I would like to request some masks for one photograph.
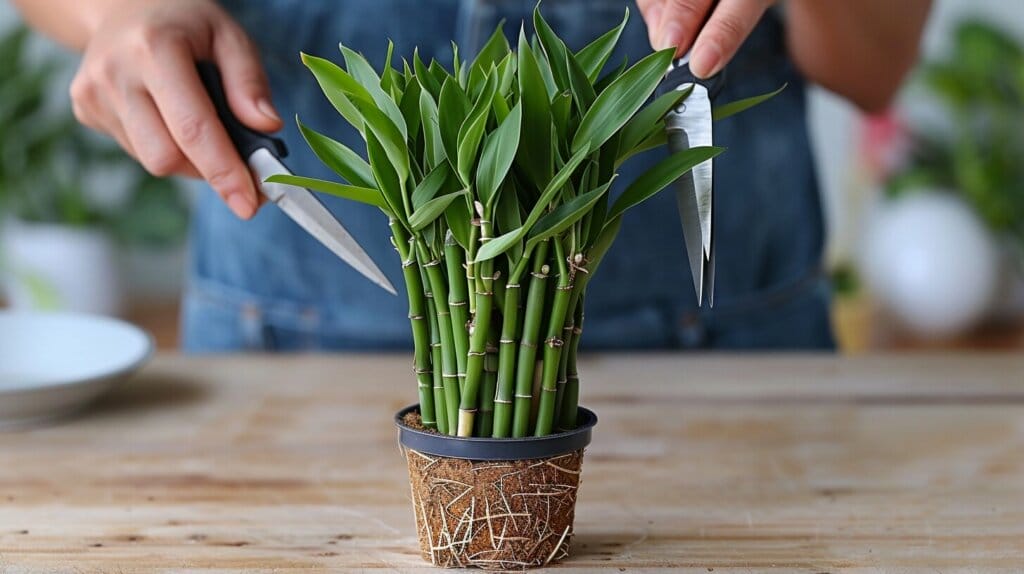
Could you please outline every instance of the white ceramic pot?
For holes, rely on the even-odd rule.
[[[118,315],[124,310],[124,288],[118,263],[118,252],[115,244],[107,234],[99,230],[52,224],[39,224],[8,220],[0,233],[0,267],[3,271],[3,284],[7,300],[15,309],[35,309],[62,310],[107,315]]]
[[[875,210],[868,223],[860,259],[861,274],[874,296],[914,333],[925,338],[947,338],[963,333],[985,319],[993,303],[1000,276],[1000,253],[995,241],[976,215],[963,201],[948,193],[922,191],[883,203]]]

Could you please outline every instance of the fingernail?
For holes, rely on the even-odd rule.
[[[282,121],[270,101],[266,99],[259,99],[256,104],[261,113],[262,113],[269,118],[277,122]]]
[[[716,44],[702,44],[695,49],[691,59],[691,70],[696,77],[704,79],[713,75],[719,71],[722,63],[722,55],[720,50]]]
[[[673,21],[670,21],[664,24],[659,49],[678,48],[682,43],[682,30],[679,24]]]
[[[240,219],[248,219],[253,216],[254,207],[251,201],[244,195],[240,193],[234,193],[228,196],[227,201],[228,206]]]

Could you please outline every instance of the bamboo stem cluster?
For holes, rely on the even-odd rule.
[[[426,65],[416,53],[398,69],[392,66],[392,44],[381,74],[361,55],[342,45],[346,68],[304,53],[303,60],[336,110],[363,137],[366,159],[340,142],[299,123],[300,130],[315,155],[346,183],[287,175],[272,176],[269,181],[297,185],[376,206],[388,217],[392,240],[401,261],[414,345],[414,367],[423,425],[451,435],[500,437],[541,436],[575,427],[580,392],[577,359],[583,324],[586,287],[618,232],[624,212],[662,190],[697,165],[721,153],[721,148],[701,147],[671,154],[611,199],[609,189],[622,162],[665,143],[665,116],[690,93],[684,88],[650,100],[673,56],[672,49],[653,53],[633,65],[604,70],[627,20],[578,51],[569,50],[535,9],[533,20],[536,35],[530,40],[521,28],[515,52],[499,27],[470,64],[462,60],[455,45],[451,72],[435,60]],[[732,113],[757,102],[730,103]]]

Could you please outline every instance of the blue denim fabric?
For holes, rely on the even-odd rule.
[[[770,11],[733,61],[720,101],[729,101],[790,85],[780,96],[756,109],[715,124],[715,143],[731,148],[715,162],[717,267],[715,309],[697,309],[673,194],[658,195],[626,216],[619,238],[588,291],[585,346],[592,348],[774,348],[829,349],[834,346],[828,316],[828,286],[820,271],[824,234],[815,173],[806,131],[804,82],[786,55],[779,14]],[[249,222],[238,221],[205,186],[193,221],[190,279],[184,305],[184,348],[191,351],[353,349],[397,349],[411,346],[405,297],[390,296],[354,272],[271,205]],[[376,66],[384,60],[387,37],[395,42],[395,55],[409,56],[417,46],[423,58],[451,62],[451,39],[468,52],[479,48],[502,18],[509,36],[515,36],[520,21],[529,19],[535,0],[269,0],[261,2],[228,0],[223,2],[259,44],[271,80],[275,103],[285,119],[298,112],[306,123],[360,150],[359,135],[338,117],[298,58],[299,50],[338,60],[338,41],[363,52]],[[627,2],[611,0],[548,0],[543,4],[547,19],[572,48],[579,48],[619,22]],[[374,208],[325,196],[324,200],[401,291],[403,287],[398,257],[389,244],[385,218]],[[286,161],[297,174],[333,178],[307,149],[294,125],[289,124],[282,135],[293,154]],[[644,25],[635,6],[630,6],[632,16],[613,64],[627,54],[633,62],[650,51]],[[616,193],[665,153],[656,151],[624,165]]]

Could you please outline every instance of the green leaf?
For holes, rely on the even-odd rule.
[[[621,25],[599,37],[577,53],[576,58],[592,83],[596,82],[601,71],[614,50],[629,18],[629,10],[627,6]]]
[[[573,98],[570,92],[564,92],[554,98],[551,103],[551,108],[552,120],[555,127],[557,136],[556,141],[563,142],[568,142],[569,123],[572,107]]]
[[[595,91],[599,93],[603,91],[610,84],[619,77],[627,70],[629,62],[628,56],[625,56],[619,66],[600,78],[594,83]]]
[[[515,186],[509,185],[510,189],[505,189],[499,194],[494,212],[495,225],[496,233],[500,234],[517,229],[522,226],[522,216],[519,201],[517,197]],[[522,257],[522,244],[512,247],[508,253],[510,260],[517,261]]]
[[[366,135],[367,152],[374,178],[391,211],[395,216],[404,221],[404,217],[408,215],[404,207],[404,196],[402,184],[396,171],[385,149],[372,130],[367,130]]]
[[[352,100],[360,100],[371,102],[372,98],[368,91],[364,88],[350,75],[335,64],[325,59],[302,53],[301,58],[303,62],[313,74],[325,95],[339,113],[354,127],[361,133],[363,132],[363,120]]]
[[[697,165],[713,158],[722,152],[725,148],[706,146],[687,149],[673,154],[663,160],[635,180],[618,198],[612,206],[606,218],[611,221],[626,211],[664,189]]]
[[[774,97],[784,90],[788,84],[785,84],[778,89],[768,93],[732,102],[716,107],[712,111],[712,116],[713,120],[721,120],[746,110]]]
[[[445,219],[455,239],[464,249],[468,249],[470,244],[472,221],[473,217],[466,202],[462,201],[455,201],[450,204],[445,211]]]
[[[524,136],[517,155],[517,164],[537,187],[542,187],[550,179],[553,172],[553,147],[551,137],[551,127],[552,123],[550,101],[535,57],[524,34],[521,30],[518,49],[519,83],[520,101],[523,107],[523,121],[522,132]]]
[[[276,174],[267,178],[265,182],[282,184],[306,188],[351,200],[375,206],[389,212],[390,207],[379,190],[374,188],[346,185],[329,181],[286,174]]]
[[[435,101],[439,98],[441,87],[441,83],[437,81],[435,77],[430,72],[419,56],[418,47],[414,51],[413,60],[416,77],[421,85],[432,97]]]
[[[507,174],[514,160],[519,145],[522,116],[522,106],[517,104],[510,112],[507,118],[488,137],[483,147],[476,176],[476,192],[481,202],[489,208],[492,204],[499,188]]]
[[[450,168],[446,162],[442,162],[434,169],[416,186],[411,196],[412,209],[417,210],[427,202],[431,200],[442,190],[452,173]]]
[[[420,112],[424,133],[424,147],[428,168],[433,168],[445,160],[446,156],[439,125],[438,110],[433,98],[428,91],[424,89],[420,93]]]
[[[404,190],[405,182],[409,175],[410,167],[409,155],[406,140],[391,121],[380,111],[371,104],[363,102],[356,103],[364,118],[367,129],[367,137],[371,131],[386,153],[396,172],[400,185],[400,189]]]
[[[493,69],[483,87],[473,108],[460,128],[458,136],[457,164],[459,177],[467,187],[472,186],[472,176],[479,154],[480,144],[486,129],[497,81],[496,73]]]
[[[566,67],[573,96],[577,103],[577,107],[581,110],[587,110],[593,103],[597,96],[591,81],[588,77],[583,69],[570,50],[564,50],[564,56],[566,63]]]
[[[511,248],[524,237],[543,215],[551,203],[566,184],[590,151],[585,147],[575,154],[559,171],[549,183],[530,212],[523,226],[493,239],[482,246],[477,253],[475,261],[485,261],[496,257]]]
[[[339,45],[344,57],[349,72],[355,80],[359,82],[370,95],[379,110],[387,116],[402,135],[403,140],[408,139],[407,127],[398,106],[392,98],[381,86],[380,80],[373,68],[363,56],[343,45]]]
[[[666,114],[673,109],[692,92],[692,86],[686,89],[669,92],[657,98],[638,112],[626,123],[621,132],[620,147],[620,156],[628,155],[650,135],[655,127],[661,124]]]
[[[592,107],[586,112],[573,140],[572,151],[580,149],[587,142],[591,149],[597,149],[616,133],[644,103],[656,89],[671,61],[674,53],[673,48],[656,52],[646,57],[624,73],[599,94]]]
[[[534,7],[533,19],[536,36],[546,57],[547,62],[552,73],[553,81],[557,91],[562,91],[570,88],[569,72],[566,62],[566,53],[569,52],[562,40],[556,35],[540,12],[540,3]]]
[[[441,139],[447,156],[453,167],[457,169],[458,153],[459,131],[470,110],[470,102],[456,80],[449,78],[443,84],[440,91],[440,98],[438,106],[438,116]]]
[[[505,22],[503,18],[499,23],[490,37],[478,53],[471,66],[471,75],[473,70],[478,70],[482,73],[486,73],[490,69],[492,65],[496,65],[510,54],[510,47],[503,31]]]
[[[408,141],[416,140],[419,134],[421,126],[420,95],[423,90],[417,81],[412,81],[406,88],[401,98],[399,107],[404,118],[408,129]]]
[[[557,207],[538,220],[529,233],[526,246],[528,252],[540,242],[555,236],[567,229],[592,210],[595,204],[604,197],[612,181],[609,182],[589,192],[580,195]]]
[[[449,206],[455,199],[466,195],[469,191],[464,190],[451,193],[432,199],[414,211],[412,215],[409,219],[409,226],[414,231],[418,231],[422,229],[433,222],[444,213]]]
[[[373,175],[371,168],[358,154],[339,142],[319,133],[305,125],[296,116],[296,121],[303,137],[313,152],[325,165],[347,181],[357,186],[369,188],[375,187]]]

